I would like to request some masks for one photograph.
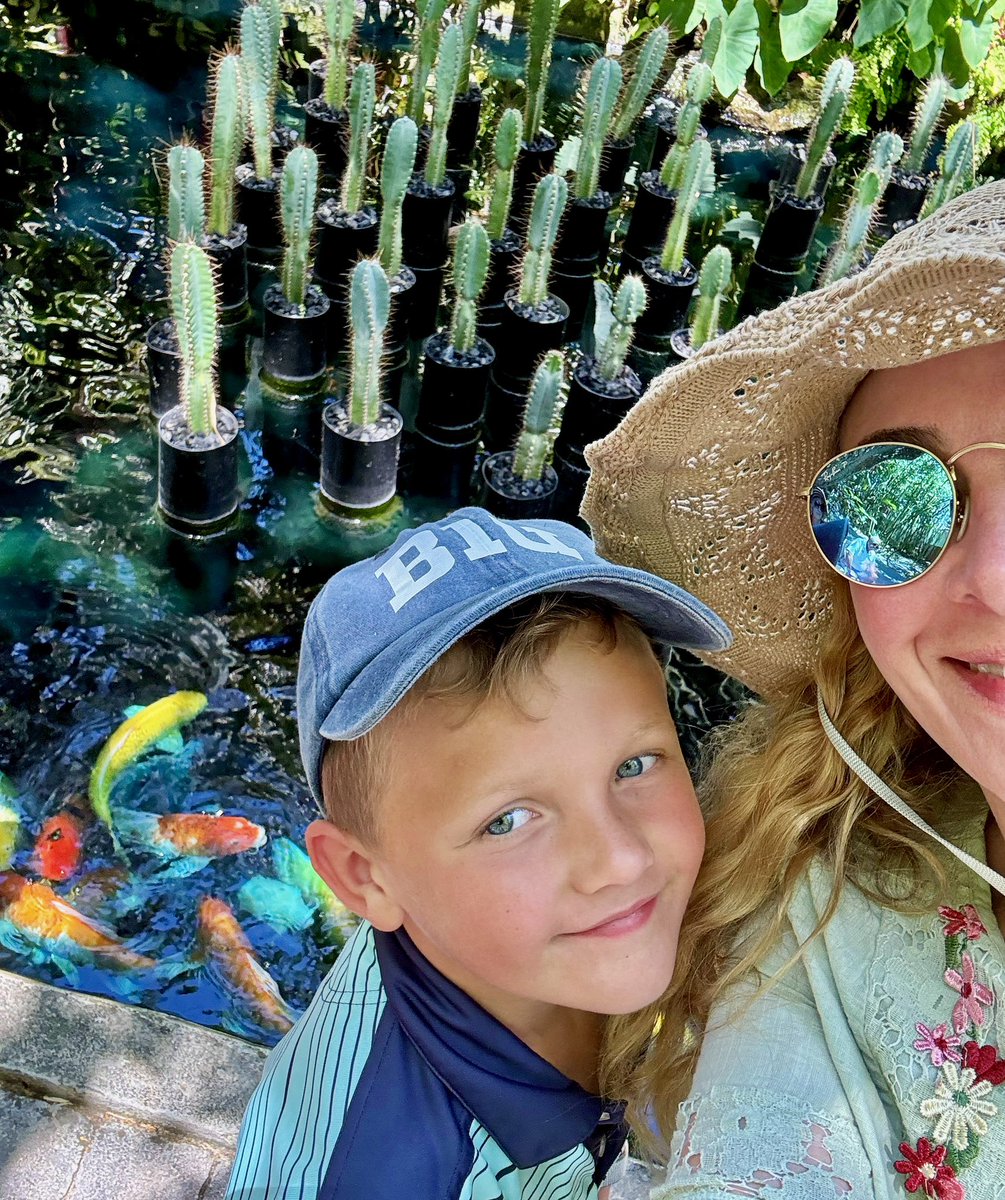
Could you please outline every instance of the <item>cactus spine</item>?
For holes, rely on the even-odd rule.
[[[384,344],[384,333],[389,319],[391,299],[388,277],[376,259],[363,259],[353,268],[350,284],[350,318],[353,336],[350,375],[350,421],[357,426],[377,424],[381,413],[380,373]]]
[[[942,75],[933,75],[929,80],[921,97],[914,110],[909,149],[904,165],[905,169],[912,173],[919,174],[923,172],[929,149],[948,97],[948,82]]]
[[[324,92],[324,101],[331,109],[342,110],[346,108],[347,81],[347,71],[355,24],[355,9],[354,0],[325,0],[325,18],[329,47],[326,69]]]
[[[349,97],[350,133],[349,151],[342,183],[340,200],[342,209],[350,214],[362,209],[366,179],[366,169],[375,102],[375,67],[370,63],[360,63],[354,71]]]
[[[461,64],[457,87],[457,95],[463,95],[471,85],[471,59],[475,40],[477,36],[481,11],[481,0],[466,0],[461,15],[460,24],[463,35],[462,45]]]
[[[639,54],[627,87],[615,112],[609,134],[610,141],[624,141],[631,136],[635,123],[648,100],[657,79],[663,69],[669,46],[669,32],[665,25],[653,29],[647,37]]]
[[[668,152],[660,170],[660,181],[669,189],[676,190],[681,187],[686,163],[699,128],[702,108],[711,95],[713,87],[713,77],[711,69],[706,63],[699,61],[692,68],[688,76],[686,86],[686,99],[677,118],[674,143]]]
[[[541,480],[557,433],[557,415],[564,379],[564,358],[560,351],[550,351],[535,370],[521,430],[514,449],[513,474],[524,480]]]
[[[533,0],[528,37],[528,55],[526,65],[526,97],[524,115],[523,139],[528,145],[533,143],[540,133],[559,8],[559,0]]]
[[[453,275],[455,298],[450,331],[450,342],[455,351],[462,354],[474,348],[477,338],[476,332],[478,301],[486,281],[489,263],[489,238],[483,226],[477,219],[471,218],[464,223],[457,236],[453,265]]]
[[[696,304],[690,327],[690,340],[692,348],[697,349],[720,334],[720,313],[722,301],[731,281],[732,273],[732,259],[729,251],[724,245],[716,245],[709,250],[702,265],[699,275]]]
[[[217,338],[215,285],[210,260],[205,251],[191,241],[181,241],[172,248],[170,262],[170,299],[178,340],[182,366],[181,377],[181,393],[189,428],[194,434],[217,434],[215,377],[214,372]]]
[[[848,104],[854,79],[854,66],[848,58],[839,58],[832,63],[826,74],[822,88],[819,109],[806,144],[806,156],[795,184],[795,195],[801,199],[808,199],[815,189],[820,169],[827,152],[836,134]]]
[[[424,119],[426,88],[429,74],[436,59],[440,38],[440,25],[447,6],[447,0],[426,0],[424,7],[418,7],[419,20],[414,34],[412,47],[414,58],[413,77],[406,112],[417,126],[421,126]]]
[[[554,172],[543,177],[536,186],[527,236],[527,248],[523,259],[518,296],[520,303],[533,306],[543,303],[547,296],[553,249],[568,196],[568,187],[565,179]]]
[[[867,163],[855,182],[849,207],[836,245],[821,275],[820,284],[822,286],[844,277],[861,262],[876,211],[889,182],[893,169],[903,153],[903,141],[896,133],[882,132],[875,137],[871,145]]]
[[[173,241],[191,240],[199,241],[203,238],[205,230],[205,210],[203,185],[204,163],[203,156],[194,145],[178,144],[172,147],[168,155],[169,188],[168,209],[168,236]]]
[[[598,192],[601,155],[613,112],[621,89],[622,73],[620,64],[614,59],[603,57],[596,62],[591,70],[587,88],[579,152],[575,173],[574,194],[577,199],[588,199]]]
[[[262,180],[270,179],[272,173],[271,152],[271,138],[274,122],[277,76],[278,33],[272,10],[264,3],[249,3],[241,14],[241,58],[243,91],[249,123],[249,131],[256,177]]]
[[[497,130],[494,142],[495,169],[487,225],[489,236],[496,241],[503,237],[509,218],[512,198],[514,171],[520,144],[521,126],[520,112],[513,108],[509,108],[504,111]]]
[[[618,378],[622,371],[633,336],[635,323],[647,306],[647,293],[642,279],[637,274],[627,274],[621,282],[611,305],[608,288],[605,298],[609,306],[609,324],[602,339],[596,338],[596,358],[598,370],[604,379],[612,381]],[[595,290],[608,287],[599,280],[595,282]],[[598,313],[602,307],[598,301],[597,307]]]
[[[664,271],[679,274],[684,266],[687,242],[694,210],[700,191],[701,181],[711,168],[711,150],[706,140],[699,140],[691,145],[678,191],[674,214],[667,232],[659,264]]]
[[[929,216],[954,197],[974,186],[977,130],[973,121],[963,121],[956,129],[946,148],[940,163],[940,176],[931,191],[921,211],[921,219]]]
[[[451,23],[447,27],[441,40],[439,57],[437,62],[435,96],[431,137],[425,163],[424,178],[431,187],[441,186],[446,178],[447,131],[460,76],[461,68],[463,33],[459,24]]]
[[[244,104],[242,93],[240,56],[229,51],[218,58],[215,65],[211,91],[213,98],[213,113],[210,137],[210,158],[211,174],[209,232],[227,237],[235,223],[235,174],[245,137]]]
[[[317,195],[318,173],[318,161],[316,153],[306,146],[297,145],[288,153],[283,168],[280,190],[281,214],[285,238],[285,249],[282,266],[282,289],[287,300],[303,310],[305,305],[308,283],[310,246]]]
[[[418,135],[415,123],[408,117],[401,117],[394,122],[388,133],[382,164],[380,185],[382,201],[379,236],[379,256],[381,264],[389,277],[394,277],[400,272],[402,263],[401,215],[404,198],[414,167]]]

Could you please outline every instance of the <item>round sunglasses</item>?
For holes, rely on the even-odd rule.
[[[963,538],[969,518],[969,497],[959,497],[955,464],[964,455],[978,449],[1005,449],[1005,443],[983,442],[965,446],[943,462],[934,452],[919,446],[901,442],[878,442],[855,447],[831,458],[816,474],[806,494],[808,519],[814,542],[827,563],[844,578],[863,586],[885,588],[901,586],[919,579],[937,563],[953,538]]]

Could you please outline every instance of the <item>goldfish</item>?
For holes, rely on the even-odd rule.
[[[10,806],[0,801],[0,870],[6,870],[10,865],[19,840],[20,818],[17,812]]]
[[[277,984],[257,959],[248,939],[230,907],[225,901],[207,895],[200,902],[197,925],[200,956],[214,969],[227,988],[245,1002],[256,1023],[267,1029],[283,1034],[293,1027],[294,1014],[281,995]]]
[[[193,720],[206,706],[208,699],[202,692],[180,691],[163,697],[144,707],[127,710],[129,714],[103,745],[90,777],[89,796],[95,813],[107,826],[118,849],[118,839],[111,820],[110,797],[115,783],[122,773],[147,750],[155,745],[180,746],[179,726]]]
[[[200,812],[159,814],[115,809],[115,821],[121,835],[125,840],[144,845],[162,857],[177,860],[169,874],[186,875],[204,867],[211,858],[227,856],[260,848],[268,838],[263,827],[243,817]]]
[[[65,809],[45,822],[36,841],[32,868],[48,880],[63,882],[72,877],[79,869],[83,843],[83,828],[79,819],[71,812]]]
[[[82,961],[99,964],[121,970],[139,970],[156,966],[153,960],[130,949],[109,929],[83,914],[54,892],[47,882],[30,882],[15,872],[1,872],[0,877],[0,914],[14,930],[42,947],[53,961],[69,974],[73,969],[62,964]]]
[[[317,906],[313,903],[308,903],[303,899],[299,890],[291,884],[259,875],[247,879],[238,890],[238,900],[242,907],[253,916],[265,921],[275,928],[288,931],[305,929],[312,921]]]
[[[344,905],[315,870],[308,855],[292,841],[286,838],[277,838],[272,841],[272,853],[274,866],[279,879],[297,888],[306,901],[319,907],[325,915],[327,924],[343,941],[358,923],[360,919]]]

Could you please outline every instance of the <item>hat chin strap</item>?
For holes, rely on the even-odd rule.
[[[1005,896],[1005,878],[996,871],[946,839],[928,824],[863,761],[838,731],[827,711],[818,689],[817,696],[817,707],[821,723],[829,740],[850,769],[878,796],[913,825],[931,837],[977,874],[999,893]]]

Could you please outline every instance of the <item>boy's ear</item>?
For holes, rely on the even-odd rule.
[[[403,924],[404,912],[387,890],[373,851],[350,834],[326,820],[316,820],[308,826],[305,836],[308,853],[315,869],[345,906],[383,932],[392,932]]]

